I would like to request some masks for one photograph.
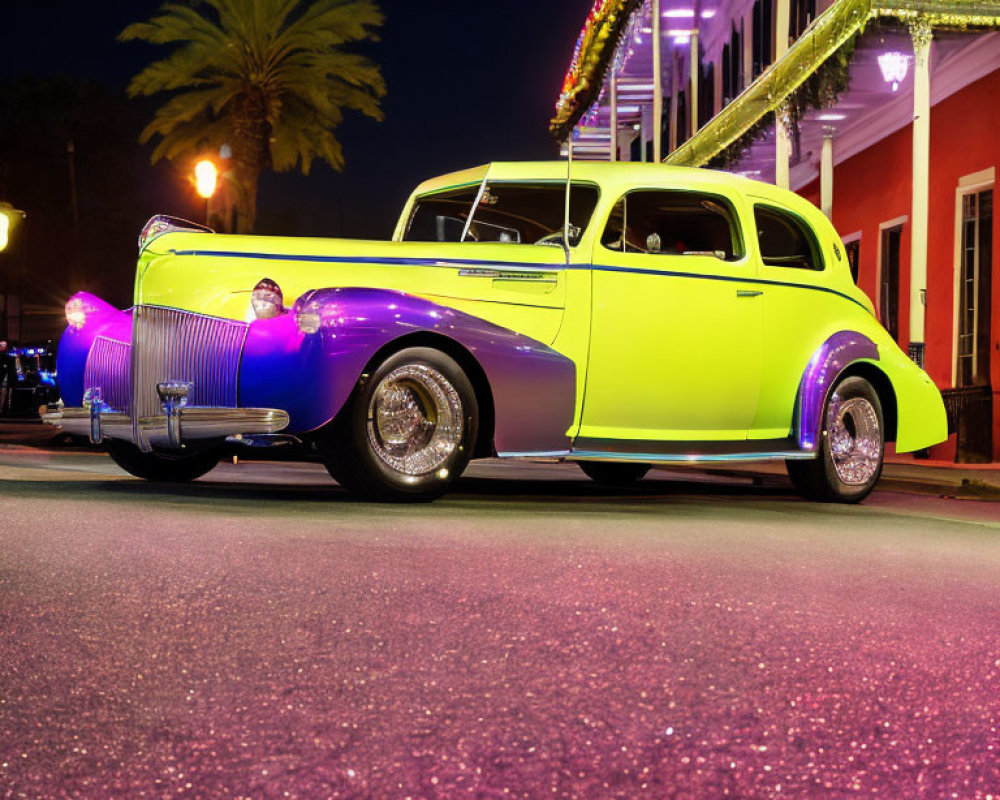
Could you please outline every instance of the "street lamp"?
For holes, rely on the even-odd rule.
[[[23,279],[25,252],[22,232],[17,230],[26,218],[25,212],[17,209],[7,202],[0,202],[0,255],[3,268],[0,272],[0,338],[15,338],[20,327],[20,304],[11,301],[20,296],[19,288]],[[13,238],[20,253],[21,268],[12,269],[13,253],[7,254]],[[11,324],[12,307],[18,309],[15,313],[17,320],[16,324]],[[11,294],[13,288],[15,293]]]
[[[206,200],[206,225],[209,221],[209,206],[212,197],[217,189],[218,177],[218,169],[212,161],[206,159],[197,163],[194,170],[195,174],[195,183],[198,194]]]
[[[17,224],[23,220],[26,216],[24,212],[15,208],[8,203],[4,202],[0,202],[0,252],[6,250],[10,242],[13,231]]]

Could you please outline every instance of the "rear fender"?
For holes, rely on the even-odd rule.
[[[877,345],[864,335],[849,331],[842,331],[832,335],[814,352],[801,379],[798,393],[797,422],[796,437],[800,448],[807,451],[817,451],[822,429],[823,410],[832,387],[836,384],[838,377],[850,364],[862,360],[879,361],[879,351]]]
[[[882,399],[887,439],[895,438],[896,452],[907,452],[931,446],[947,438],[947,422],[943,401],[939,391],[926,373],[915,364],[892,343],[881,348],[869,338],[857,332],[844,331],[831,335],[814,353],[800,383],[796,435],[801,449],[816,451],[820,440],[823,410],[830,391],[843,376],[856,374],[869,380]]]

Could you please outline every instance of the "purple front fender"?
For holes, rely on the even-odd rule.
[[[102,371],[103,361],[98,358],[91,361],[91,375],[85,375],[92,351],[97,347],[102,354],[114,352],[120,355],[115,366],[127,373],[128,365],[127,349],[131,340],[132,316],[131,311],[120,311],[91,293],[79,292],[71,297],[69,302],[76,301],[83,315],[78,327],[71,325],[67,327],[60,340],[57,352],[57,374],[61,398],[67,406],[81,406],[88,377],[90,385],[100,385],[110,389],[111,384],[126,386],[121,376]],[[126,390],[110,393],[107,398],[116,401],[118,408],[124,408]],[[109,357],[108,363],[115,360]]]
[[[322,321],[318,333],[301,333],[293,313],[250,323],[241,364],[239,393],[241,406],[285,409],[291,417],[289,432],[315,430],[331,420],[341,410],[367,364],[380,351],[399,339],[441,336],[462,347],[478,362],[490,386],[495,414],[494,444],[498,452],[566,451],[570,443],[566,434],[574,415],[576,376],[573,362],[540,342],[459,311],[402,292],[362,288],[341,288],[310,291],[296,303],[296,311],[308,310]]]

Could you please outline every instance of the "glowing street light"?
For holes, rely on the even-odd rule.
[[[26,216],[24,212],[15,208],[6,202],[0,202],[0,252],[4,251],[10,243],[12,233],[16,227]]]
[[[202,197],[207,199],[213,196],[217,187],[218,175],[218,171],[214,163],[209,160],[201,160],[195,167],[195,175],[197,192]]]

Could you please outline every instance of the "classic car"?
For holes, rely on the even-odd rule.
[[[17,346],[0,349],[0,415],[37,417],[39,408],[57,400],[59,395],[56,385],[55,350],[51,341],[36,343],[28,343]]]
[[[172,218],[153,217],[140,237],[133,307],[122,311],[84,292],[69,299],[58,364],[63,403],[46,420],[105,444],[113,460],[133,475],[152,480],[190,480],[203,475],[235,447],[321,461],[344,488],[378,500],[426,500],[442,494],[477,457],[546,457],[575,462],[596,482],[628,485],[658,463],[783,460],[797,490],[810,499],[855,502],[866,496],[880,476],[886,441],[902,452],[929,447],[947,436],[942,398],[929,377],[905,355],[877,320],[872,303],[852,282],[842,242],[826,217],[798,195],[728,173],[645,164],[492,163],[427,181],[412,192],[390,241],[225,235]]]

